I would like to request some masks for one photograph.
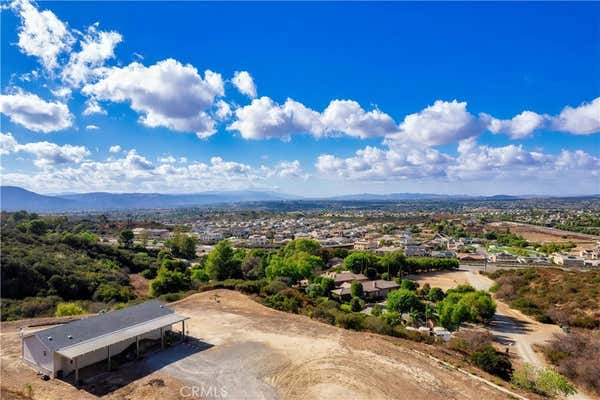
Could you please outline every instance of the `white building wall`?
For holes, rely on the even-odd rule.
[[[23,358],[34,366],[37,366],[38,370],[46,374],[52,375],[54,371],[53,356],[53,352],[48,349],[36,336],[23,337],[22,343],[23,349]]]

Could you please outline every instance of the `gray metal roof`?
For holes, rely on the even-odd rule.
[[[173,315],[174,312],[157,300],[151,300],[143,303],[118,310],[85,318],[43,330],[34,333],[50,350],[54,351],[83,342],[105,335],[168,315]]]
[[[97,337],[91,339],[80,343],[65,347],[57,351],[58,354],[71,359],[98,349],[104,348],[112,344],[126,340],[176,323],[188,319],[188,317],[180,316],[173,313],[145,322]]]

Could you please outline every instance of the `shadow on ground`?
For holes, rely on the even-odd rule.
[[[99,397],[109,394],[135,381],[145,377],[173,363],[197,353],[210,349],[214,345],[188,336],[185,342],[174,344],[163,350],[158,346],[147,351],[141,356],[140,360],[126,361],[115,366],[107,372],[107,361],[105,360],[84,368],[80,369],[80,383],[78,387],[82,390]],[[75,384],[73,373],[62,379],[70,384]],[[152,380],[147,384],[159,386],[165,385],[160,379]]]

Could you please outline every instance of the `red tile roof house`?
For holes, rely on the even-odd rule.
[[[390,291],[397,289],[401,286],[393,281],[383,280],[374,280],[370,281],[361,281],[365,297],[369,299],[385,298]],[[332,296],[341,299],[347,299],[351,298],[351,282],[345,282],[337,289],[331,291]]]

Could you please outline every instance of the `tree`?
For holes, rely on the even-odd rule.
[[[443,300],[445,296],[445,295],[442,289],[438,287],[434,287],[429,290],[428,297],[429,300],[436,303]]]
[[[377,268],[378,264],[378,257],[373,254],[365,252],[354,252],[344,259],[344,268],[349,270],[355,273],[366,273],[368,268]]]
[[[331,290],[335,289],[335,284],[334,280],[335,279],[323,277],[325,278],[322,278],[320,284],[323,290],[323,295],[325,296],[329,296],[331,291]]]
[[[501,379],[510,380],[513,370],[510,359],[505,354],[500,354],[491,346],[485,346],[482,350],[476,351],[471,355],[471,358],[476,365],[483,370],[493,375],[499,376]]]
[[[388,273],[388,277],[394,277],[398,275],[398,273],[404,269],[406,264],[406,259],[404,255],[401,251],[394,251],[396,252],[387,253],[381,257],[380,262],[383,271]]]
[[[404,289],[412,291],[416,291],[418,287],[418,284],[414,281],[407,279],[402,279],[401,284],[401,288]]]
[[[237,278],[241,276],[241,263],[235,259],[233,248],[228,240],[223,240],[218,242],[208,256],[206,262],[206,272],[211,279],[216,280],[224,280],[230,278]]]
[[[393,311],[401,313],[409,312],[414,309],[418,310],[423,308],[423,304],[419,300],[415,292],[402,288],[397,290],[390,292],[387,297],[387,308],[389,311]]]
[[[174,256],[192,260],[196,258],[196,239],[188,235],[181,233],[177,233],[172,240],[167,241],[166,244],[171,250]]]
[[[299,252],[285,258],[275,254],[271,259],[266,269],[266,277],[270,280],[280,277],[288,278],[290,282],[296,282],[301,279],[311,277],[316,269],[322,266],[322,259],[304,252]]]
[[[364,289],[362,283],[359,281],[353,281],[351,284],[350,292],[352,297],[362,298],[364,295]]]
[[[126,248],[130,248],[133,246],[134,234],[132,230],[130,229],[126,229],[122,231],[121,231],[118,238],[118,241],[121,245],[122,246]]]
[[[351,310],[354,312],[358,312],[362,310],[363,305],[362,300],[358,297],[352,297],[350,304]]]
[[[179,292],[190,288],[191,281],[189,275],[176,270],[172,271],[165,268],[161,267],[156,278],[151,282],[150,291],[153,296],[157,296],[162,294]]]
[[[303,239],[296,239],[291,241],[285,246],[284,251],[284,256],[288,257],[295,253],[300,252],[304,252],[313,255],[317,255],[320,248],[320,243],[314,240],[302,238]]]
[[[47,223],[43,220],[39,219],[35,219],[31,221],[30,220],[28,227],[28,232],[35,235],[41,235],[45,234],[48,228],[48,227]]]

